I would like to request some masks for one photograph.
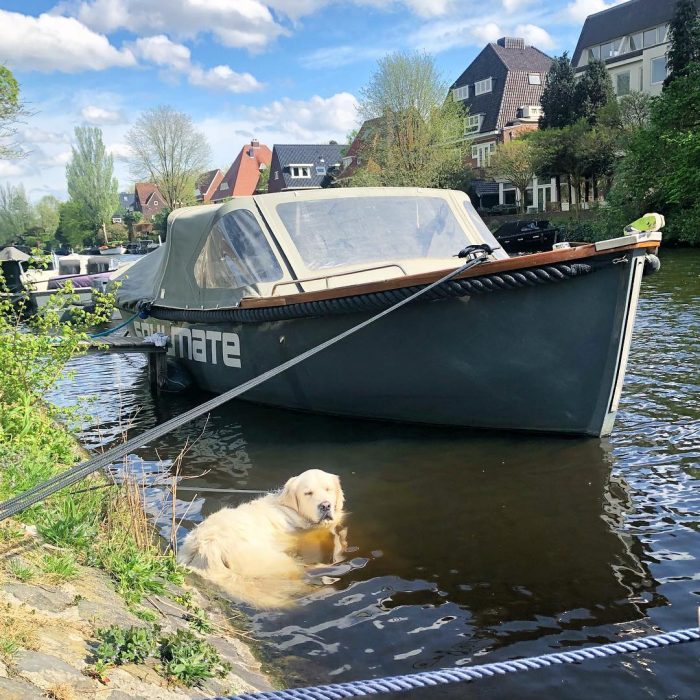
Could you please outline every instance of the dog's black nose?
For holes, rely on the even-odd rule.
[[[319,504],[319,508],[322,512],[326,513],[330,511],[331,507],[331,503],[328,501],[324,501]]]

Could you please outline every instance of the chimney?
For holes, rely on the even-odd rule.
[[[257,139],[252,139],[251,142],[251,147],[254,148],[259,148],[259,140]]]
[[[497,44],[507,49],[525,49],[525,42],[523,38],[515,37],[503,37],[497,40]]]

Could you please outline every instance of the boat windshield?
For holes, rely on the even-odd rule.
[[[469,241],[465,232],[451,210],[448,202],[440,197],[372,196],[286,202],[277,205],[277,212],[308,269],[315,270],[371,262],[418,258],[448,258],[457,254]]]

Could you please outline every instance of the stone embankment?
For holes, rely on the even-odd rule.
[[[46,697],[61,700],[95,699],[106,700],[182,700],[186,698],[204,698],[272,688],[247,642],[245,633],[232,624],[230,615],[235,614],[190,585],[178,586],[169,584],[166,594],[145,596],[139,609],[148,611],[149,623],[137,617],[117,593],[108,576],[99,570],[80,566],[70,581],[56,583],[41,578],[23,581],[24,562],[34,554],[57,549],[37,539],[28,527],[25,535],[8,546],[0,547],[0,697],[4,700],[26,700]],[[198,687],[188,688],[165,677],[155,659],[138,664],[128,663],[100,668],[96,666],[97,630],[116,625],[122,628],[158,626],[166,633],[191,628],[191,609],[206,615],[208,631],[196,634],[211,644],[231,669],[224,677],[207,679]],[[188,600],[187,606],[179,604],[178,600]]]

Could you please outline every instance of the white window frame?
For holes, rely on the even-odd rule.
[[[313,166],[312,164],[289,164],[290,174],[292,178],[299,179],[311,179],[311,170]]]
[[[474,86],[475,90],[475,96],[488,93],[492,91],[492,86],[493,82],[492,77],[479,81],[475,82]]]
[[[650,85],[658,85],[663,83],[668,74],[668,69],[666,55],[650,59]],[[664,62],[664,78],[658,81],[654,81],[654,63],[661,60],[665,61]]]
[[[496,142],[494,141],[471,145],[472,159],[477,160],[477,167],[488,167],[490,164],[490,159],[491,155],[496,149]]]
[[[480,131],[483,118],[483,114],[468,115],[464,120],[464,135],[476,134]]]
[[[540,85],[542,84],[541,77],[539,73],[529,73],[528,76],[528,83],[531,85]]]
[[[460,101],[469,98],[469,87],[470,86],[466,85],[453,89],[453,97],[454,101]]]

